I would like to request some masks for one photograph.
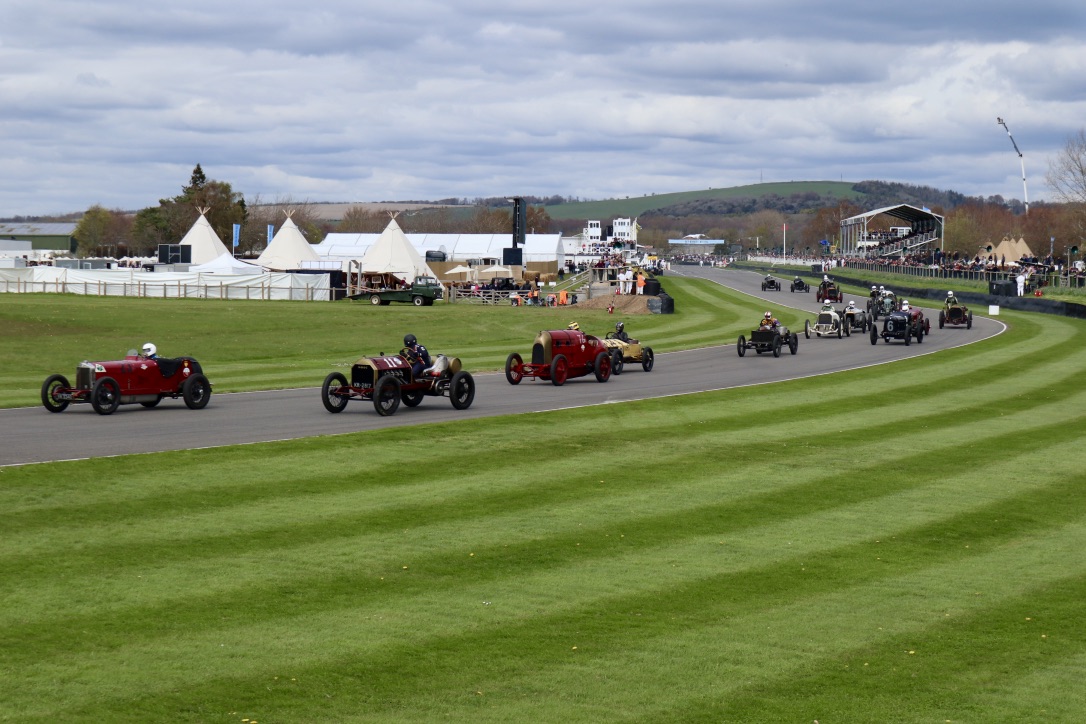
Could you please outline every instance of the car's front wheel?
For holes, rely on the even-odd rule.
[[[471,375],[466,371],[460,371],[455,374],[450,383],[449,394],[451,403],[454,408],[458,410],[465,410],[472,404],[475,393],[475,384]]]
[[[806,338],[810,340],[811,332],[811,326],[809,320],[805,320],[804,325],[804,333]]]
[[[425,306],[425,299],[421,296],[416,295],[412,297],[412,304],[417,307]]]
[[[744,357],[746,352],[746,340],[744,336],[740,335],[738,339],[736,344],[738,356]]]
[[[338,413],[344,410],[348,402],[349,397],[338,392],[340,388],[347,386],[347,381],[345,376],[339,372],[332,372],[324,380],[321,391],[323,404],[328,412],[334,413]]]
[[[790,335],[788,346],[792,355],[796,355],[798,351],[798,340],[799,338],[797,333],[793,332]]]
[[[204,408],[208,403],[211,393],[211,387],[206,377],[200,373],[196,373],[186,379],[182,386],[182,396],[186,405],[191,409],[195,410]]]
[[[624,368],[624,361],[622,351],[616,348],[612,353],[611,358],[611,374],[616,375],[621,375]]]
[[[603,383],[607,382],[610,378],[612,372],[611,361],[611,355],[605,351],[601,351],[595,357],[593,365],[593,371],[597,381]]]
[[[91,392],[91,403],[94,410],[101,415],[109,415],[116,411],[120,402],[120,389],[118,383],[111,377],[102,377],[95,382]]]
[[[41,390],[41,399],[44,407],[49,411],[55,413],[63,412],[70,404],[67,400],[56,400],[55,393],[62,388],[70,388],[67,378],[59,374],[54,374],[47,378],[43,384]]]
[[[554,356],[550,365],[550,375],[551,381],[554,386],[562,386],[567,379],[568,373],[568,362],[564,355],[559,354]]]
[[[388,375],[379,378],[374,388],[373,397],[373,404],[378,414],[382,416],[391,416],[396,412],[401,400],[401,386],[398,379]]]
[[[511,353],[507,358],[505,366],[505,375],[509,383],[513,385],[518,385],[523,378],[522,367],[523,361],[521,357],[518,353]]]

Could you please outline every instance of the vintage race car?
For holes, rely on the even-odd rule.
[[[820,285],[816,293],[816,301],[821,302],[829,301],[838,303],[843,302],[843,292],[833,280],[824,280]]]
[[[749,341],[745,336],[740,335],[737,341],[737,352],[740,357],[745,356],[747,349],[754,349],[760,355],[768,351],[775,357],[780,357],[783,348],[787,347],[793,356],[798,352],[798,334],[791,332],[785,327],[780,326],[774,329],[763,327],[757,330],[752,330]]]
[[[602,340],[575,329],[539,331],[533,343],[530,362],[524,362],[520,354],[514,352],[508,356],[505,367],[505,373],[508,383],[518,385],[524,377],[530,377],[548,380],[555,386],[562,386],[568,379],[594,374],[598,382],[607,382],[612,373],[612,354]]]
[[[845,326],[840,313],[832,304],[827,303],[822,306],[815,324],[811,324],[810,320],[804,320],[804,333],[806,338],[810,339],[812,333],[819,337],[832,336],[839,338],[850,335],[850,329]]]
[[[894,310],[883,318],[883,323],[881,333],[877,324],[872,325],[870,332],[871,345],[875,345],[880,337],[887,343],[892,339],[902,339],[907,347],[914,337],[919,344],[923,342],[924,336],[930,332],[930,323],[919,308],[913,307],[906,310]]]
[[[898,306],[895,294],[892,291],[886,290],[877,297],[868,300],[868,311],[876,322],[880,316],[885,316],[896,310]]]
[[[331,372],[324,380],[321,390],[323,404],[330,413],[340,413],[351,399],[372,401],[378,415],[389,416],[396,412],[401,401],[409,407],[417,407],[425,396],[448,397],[456,410],[465,410],[471,406],[475,393],[475,384],[470,373],[462,370],[459,358],[435,355],[431,365],[415,377],[406,354],[388,356],[362,357],[352,365],[350,383],[342,372]]]
[[[649,372],[654,368],[654,354],[651,347],[644,346],[636,339],[623,340],[616,337],[616,331],[608,332],[603,342],[604,346],[611,352],[611,374],[620,375],[624,370],[626,363],[640,363],[644,371]]]
[[[61,412],[73,403],[89,403],[96,412],[102,415],[112,414],[122,404],[139,404],[152,409],[164,398],[182,398],[189,409],[202,409],[207,405],[211,394],[211,385],[198,362],[191,357],[169,358],[154,358],[142,356],[130,349],[123,360],[114,361],[82,362],[77,366],[75,387],[71,386],[67,378],[59,374],[52,375],[46,379],[41,388],[42,405],[50,412]]]
[[[797,292],[801,292],[810,293],[810,285],[799,277],[798,276],[790,283],[790,291],[794,293]]]
[[[871,323],[870,319],[865,310],[853,306],[844,308],[841,316],[846,335],[851,333],[851,331],[867,332]]]
[[[949,305],[945,309],[941,309],[939,313],[939,328],[942,329],[945,325],[960,326],[964,324],[967,329],[971,329],[973,317],[972,312],[964,305],[959,303]]]
[[[779,291],[781,290],[781,282],[768,274],[762,282],[761,289],[763,292],[768,290]]]

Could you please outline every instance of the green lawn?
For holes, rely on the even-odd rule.
[[[1086,556],[1086,475],[1080,450],[1086,394],[1077,383],[1086,362],[1086,323],[1043,315],[1007,314],[1010,332],[985,342],[893,364],[795,382],[624,404],[267,444],[0,469],[0,720],[256,722],[467,721],[767,721],[975,722],[1078,721],[1086,707]],[[700,282],[684,290],[726,327],[749,315]],[[678,315],[670,321],[699,343],[706,329]],[[417,310],[403,307],[384,333],[390,341]],[[118,337],[140,336],[134,312],[120,320]],[[345,354],[358,345],[340,341],[322,355]],[[388,312],[351,307],[341,314]]]
[[[727,291],[707,281],[662,277],[665,289],[675,298],[676,315],[639,315],[624,317],[576,307],[548,308],[446,304],[418,308],[401,304],[384,307],[346,301],[326,303],[132,299],[51,294],[0,294],[0,322],[4,343],[0,348],[0,408],[40,404],[40,386],[47,376],[58,372],[72,378],[79,361],[120,359],[128,350],[153,340],[162,356],[193,356],[199,361],[218,392],[318,386],[331,368],[367,355],[400,350],[404,333],[414,332],[430,351],[460,356],[467,370],[499,370],[512,350],[526,355],[538,330],[560,328],[576,320],[586,332],[602,336],[622,319],[630,333],[650,342],[657,353],[730,342],[758,316],[764,303]],[[785,323],[793,323],[797,316],[784,312]]]

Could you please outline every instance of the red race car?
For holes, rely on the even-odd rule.
[[[207,405],[211,394],[211,384],[203,373],[200,364],[192,357],[160,358],[142,355],[131,349],[123,360],[94,362],[84,361],[77,366],[75,387],[71,386],[67,378],[59,374],[50,375],[42,385],[41,397],[44,407],[51,412],[62,412],[72,403],[90,403],[94,410],[101,415],[111,415],[119,405],[137,403],[149,408],[155,407],[164,397],[176,398],[181,397],[190,409],[202,409]]]
[[[511,353],[507,359],[505,369],[507,381],[514,386],[526,377],[534,377],[551,381],[554,386],[562,386],[567,379],[594,374],[598,382],[607,382],[612,373],[612,361],[610,352],[601,339],[582,333],[576,323],[572,323],[566,330],[540,331],[532,347],[531,362],[525,363],[518,353]]]

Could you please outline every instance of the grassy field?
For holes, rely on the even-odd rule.
[[[417,308],[410,305],[373,306],[366,303],[261,302],[125,299],[52,294],[4,295],[0,299],[0,326],[4,331],[4,343],[0,348],[0,408],[40,404],[40,385],[49,374],[60,373],[72,377],[79,361],[120,359],[128,350],[153,340],[163,356],[189,355],[199,360],[218,392],[318,386],[330,369],[364,355],[399,351],[404,333],[414,332],[432,353],[441,352],[459,356],[470,371],[499,370],[512,350],[526,355],[538,330],[560,328],[576,320],[584,330],[601,336],[622,319],[632,334],[651,341],[657,353],[730,342],[760,314],[761,304],[741,295],[727,294],[710,282],[662,277],[666,289],[675,299],[676,315],[638,315],[623,317],[585,308],[538,308],[457,304]],[[799,318],[784,311],[785,324]]]
[[[1080,445],[1086,395],[1077,383],[1086,362],[1086,323],[1044,315],[1007,314],[1011,331],[993,340],[907,361],[802,381],[635,403],[269,444],[0,469],[0,721],[360,722],[365,721],[780,721],[977,722],[1078,721],[1086,705],[1081,673],[1086,662],[1086,477]],[[703,283],[676,283],[726,325],[743,312]]]

